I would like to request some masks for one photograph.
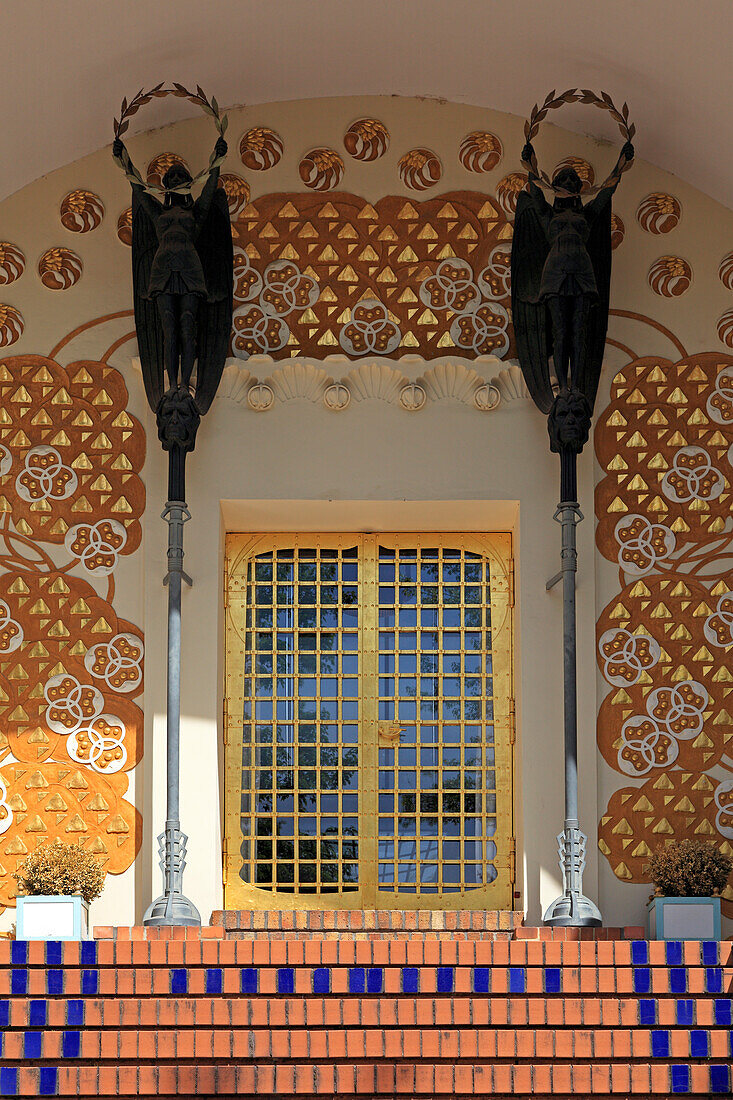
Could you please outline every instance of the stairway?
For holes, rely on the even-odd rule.
[[[646,942],[639,929],[582,931],[523,928],[513,914],[242,914],[214,914],[215,926],[198,930],[96,929],[97,940],[80,943],[0,942],[0,1096],[159,1097],[389,1097],[619,1097],[722,1096],[731,1094],[733,943]]]

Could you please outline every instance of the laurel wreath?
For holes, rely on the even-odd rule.
[[[553,90],[546,97],[542,105],[535,104],[529,118],[524,125],[525,144],[531,142],[538,132],[540,125],[549,112],[570,103],[578,102],[592,105],[607,111],[618,125],[620,133],[626,141],[631,142],[636,132],[635,124],[629,122],[629,109],[626,101],[619,112],[608,93],[602,92],[598,95],[587,89],[571,88],[559,95]],[[632,160],[619,161],[603,183],[585,190],[584,195],[593,194],[618,181],[623,173],[631,166]],[[522,160],[522,164],[531,170],[541,184],[552,189],[559,194],[566,194],[563,189],[554,187],[551,180],[546,173],[539,169],[535,154],[530,161]]]
[[[203,111],[214,119],[219,135],[223,138],[228,126],[228,116],[221,113],[215,96],[209,100],[200,85],[196,85],[196,93],[192,92],[180,83],[174,82],[172,87],[165,87],[162,82],[147,91],[142,89],[128,102],[127,97],[123,98],[118,119],[114,119],[114,139],[121,139],[129,127],[131,118],[144,106],[151,102],[153,98],[159,98],[171,95],[186,99],[200,107]],[[120,165],[131,183],[142,186],[145,190],[158,193],[185,192],[223,162],[224,157],[212,152],[208,166],[196,175],[191,183],[174,188],[167,188],[146,182],[132,162],[126,149],[120,158],[114,158]]]

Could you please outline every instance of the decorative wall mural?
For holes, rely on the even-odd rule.
[[[12,872],[18,862],[39,843],[54,837],[78,841],[103,859],[106,870],[118,874],[131,865],[141,843],[140,816],[125,796],[129,772],[140,760],[143,749],[143,714],[135,699],[142,690],[143,637],[136,626],[118,617],[113,606],[114,571],[119,556],[133,552],[140,543],[144,488],[139,476],[145,449],[143,427],[126,412],[127,392],[121,376],[104,362],[77,361],[64,368],[50,358],[26,354],[0,362],[0,730],[0,781],[7,813],[0,821],[0,905],[12,904],[16,893]]]
[[[733,252],[729,252],[721,261],[719,267],[718,272],[720,280],[726,289],[733,290]]]
[[[671,195],[664,192],[655,192],[645,197],[641,202],[637,210],[637,220],[642,229],[651,234],[657,235],[669,233],[679,225],[681,214],[681,205],[678,199]]]
[[[75,285],[81,277],[83,266],[81,258],[74,252],[69,249],[61,247],[54,247],[45,251],[39,260],[38,267],[39,276],[44,286],[55,291],[63,291]]]
[[[525,172],[512,172],[499,181],[496,190],[496,195],[499,206],[507,218],[513,218],[516,211],[518,196],[526,187],[528,178]]]
[[[21,314],[15,307],[5,304],[0,304],[0,347],[6,347],[11,345],[17,341],[23,333],[25,327],[23,318]]]
[[[663,297],[679,297],[690,287],[692,279],[692,270],[690,264],[683,258],[676,256],[661,256],[651,267],[648,274],[648,283],[653,291]]]
[[[511,227],[495,202],[478,192],[451,192],[419,203],[388,195],[373,205],[355,195],[337,194],[327,200],[304,193],[268,194],[248,204],[233,224],[235,239],[235,312],[232,351],[242,359],[259,352],[281,358],[306,355],[319,359],[340,349],[357,358],[368,352],[389,355],[419,349],[423,358],[434,359],[458,348],[463,356],[510,353],[508,261]],[[365,300],[379,304],[379,317],[368,320],[364,314]],[[364,323],[372,335],[356,334]],[[381,336],[368,327],[378,323]]]
[[[103,202],[99,196],[88,190],[79,189],[69,192],[62,201],[60,207],[60,217],[62,225],[71,232],[78,233],[86,233],[95,229],[101,224],[105,212]]]
[[[344,173],[344,163],[342,158],[335,150],[326,148],[316,148],[307,153],[299,163],[299,175],[306,187],[316,191],[330,191],[338,187]]]
[[[417,191],[423,191],[435,185],[440,179],[442,175],[442,165],[438,156],[431,150],[424,148],[416,148],[404,154],[398,161],[398,167],[400,179],[407,188]]]
[[[227,197],[230,218],[236,218],[249,201],[250,197],[250,186],[244,178],[234,173],[221,173],[219,180],[219,186],[225,190]]]
[[[25,256],[19,248],[9,242],[0,242],[0,286],[9,285],[19,278],[25,270]]]
[[[124,244],[130,248],[132,240],[132,208],[128,207],[120,213],[117,223],[117,235],[119,240]]]
[[[633,361],[613,381],[610,404],[596,425],[596,451],[605,475],[596,488],[597,542],[602,555],[619,565],[620,591],[601,613],[598,623],[598,655],[600,671],[611,688],[601,705],[598,721],[598,747],[611,768],[624,775],[645,780],[641,787],[622,787],[612,797],[599,827],[599,845],[619,878],[644,882],[643,868],[651,850],[667,838],[698,837],[717,841],[728,852],[733,832],[721,826],[732,784],[725,776],[733,772],[733,596],[730,570],[733,536],[730,523],[733,470],[733,357],[703,352],[674,362],[653,357]],[[723,900],[726,913],[733,916],[733,891]]]
[[[487,173],[494,169],[501,160],[503,153],[503,147],[501,141],[495,134],[485,131],[472,131],[462,141],[459,148],[459,160],[463,167],[474,173]]]
[[[614,213],[612,215],[612,225],[611,244],[612,250],[616,250],[623,241],[626,232],[624,224],[622,220],[618,214]]]

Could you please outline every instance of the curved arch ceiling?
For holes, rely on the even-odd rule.
[[[523,116],[551,89],[579,85],[610,92],[619,105],[626,98],[637,127],[638,156],[676,174],[729,207],[733,205],[733,143],[730,138],[733,109],[733,67],[730,63],[733,11],[731,0],[544,0],[203,0],[55,0],[5,0],[3,11],[4,48],[0,82],[3,122],[0,197],[110,142],[112,118],[122,98],[160,80],[199,83],[223,105],[366,94],[437,97],[489,107]],[[602,112],[573,106],[554,117],[560,124],[601,137],[613,135]],[[149,106],[139,125],[146,130],[196,110],[166,99]]]

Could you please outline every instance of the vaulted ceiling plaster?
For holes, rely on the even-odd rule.
[[[1,198],[41,175],[97,149],[111,140],[111,122],[122,97],[162,79],[198,83],[225,104],[365,94],[438,97],[524,115],[547,91],[577,85],[606,90],[619,102],[627,99],[638,128],[638,156],[675,173],[728,206],[733,206],[733,144],[728,138],[733,100],[733,68],[730,64],[733,12],[730,0],[609,0],[604,5],[586,0],[367,0],[164,0],[154,5],[147,0],[5,0],[3,7],[3,62],[0,72],[0,102],[3,106]],[[574,106],[555,116],[558,124],[600,136],[614,136],[601,112]],[[195,110],[165,99],[152,105],[140,119],[141,129],[164,124],[176,112],[194,114]]]

